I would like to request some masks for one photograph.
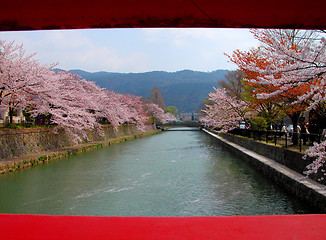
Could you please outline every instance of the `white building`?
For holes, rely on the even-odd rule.
[[[197,122],[199,121],[200,113],[181,113],[181,115],[182,121],[187,122]]]
[[[9,114],[8,116],[9,110],[9,108],[0,108],[0,125],[3,125],[5,123],[9,123],[10,119]],[[20,123],[24,121],[25,121],[25,117],[23,115],[22,108],[18,108],[17,111],[17,112],[13,117],[13,122],[16,123]]]

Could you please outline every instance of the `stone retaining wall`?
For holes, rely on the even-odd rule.
[[[247,149],[269,158],[297,172],[303,174],[307,170],[306,166],[313,161],[311,159],[304,160],[303,157],[304,154],[299,152],[284,148],[252,140],[247,138],[226,133],[220,135],[225,139],[229,141],[237,144]],[[326,185],[326,179],[320,180],[322,176],[322,173],[310,175],[310,178],[317,181],[319,178],[319,182]]]
[[[222,137],[217,135],[217,133],[213,133],[205,129],[205,131],[215,137],[222,145],[241,157],[260,172],[280,186],[304,201],[317,210],[315,211],[321,211],[322,213],[326,213],[326,190],[324,185],[310,179],[303,179],[303,175],[276,161],[260,154],[257,152],[263,153],[266,155],[270,154],[270,156],[277,156],[281,153],[272,153],[268,146],[263,146],[258,143],[256,144],[252,141],[248,139],[241,139],[235,136],[231,136],[228,134],[222,134]],[[273,150],[277,152],[277,149]],[[286,158],[286,155],[282,157]]]
[[[61,127],[56,135],[51,128],[42,128],[38,129],[8,129],[0,130],[0,159],[5,159],[22,156],[29,154],[37,153],[45,151],[53,150],[75,145],[77,144],[70,135]],[[87,135],[89,140],[84,139],[82,143],[101,141],[121,137],[128,135],[133,135],[140,132],[138,131],[135,125],[127,124],[122,125],[116,130],[110,125],[104,125],[103,128],[104,136],[100,136],[100,134],[94,131],[88,131]],[[146,130],[153,130],[153,126],[148,125]]]

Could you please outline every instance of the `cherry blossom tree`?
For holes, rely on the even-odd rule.
[[[313,162],[307,165],[305,173],[308,176],[312,174],[316,174],[320,171],[322,173],[320,179],[318,180],[324,180],[324,179],[326,175],[325,167],[326,155],[326,150],[325,152],[326,146],[326,142],[325,140],[320,143],[315,142],[313,146],[306,150],[305,154],[303,158],[306,159],[310,156],[313,160]]]
[[[101,127],[97,120],[104,117],[115,128],[122,124],[127,123],[135,124],[139,130],[145,131],[145,126],[148,120],[148,115],[145,110],[144,106],[139,97],[128,95],[118,94],[99,87],[93,83],[81,78],[77,75],[72,74],[68,72],[59,72],[54,75],[55,81],[55,88],[42,94],[37,100],[43,100],[43,104],[37,103],[35,113],[47,113],[51,114],[51,121],[57,125],[64,126],[72,131],[82,132],[86,129],[94,129],[101,130]]]
[[[173,122],[177,120],[176,117],[169,113],[163,112],[165,111],[156,104],[154,104],[150,103],[152,104],[147,104],[147,112],[151,115],[160,123],[164,124],[170,121],[171,122]]]
[[[94,102],[96,99],[93,94],[91,95],[86,87],[91,84],[85,80],[79,78],[79,76],[66,72],[58,72],[50,71],[46,76],[47,87],[43,91],[39,91],[33,100],[32,105],[33,107],[31,111],[35,117],[39,114],[50,114],[50,122],[59,126],[64,126],[66,130],[69,130],[79,141],[78,133],[82,133],[85,138],[87,136],[84,130],[89,129],[93,129],[99,126],[96,120],[96,116],[92,110],[96,105]]]
[[[172,114],[168,112],[165,112],[165,121],[169,122],[173,122],[177,121],[177,118]]]
[[[77,75],[65,71],[57,72],[53,71],[54,64],[49,66],[41,65],[34,58],[35,54],[27,55],[22,46],[15,45],[14,42],[8,43],[4,41],[0,41],[0,108],[5,110],[9,108],[9,112],[12,121],[12,113],[17,107],[30,108],[29,112],[35,117],[41,114],[50,116],[51,123],[59,126],[63,126],[75,134],[82,132],[86,138],[85,129],[100,129],[99,119],[104,118],[117,129],[118,125],[125,123],[131,123],[136,124],[138,128],[144,130],[144,127],[148,120],[148,114],[140,98],[135,96],[118,94],[101,88],[92,82],[86,80]]]
[[[135,124],[138,129],[143,131],[146,123],[148,122],[148,115],[146,112],[145,107],[141,100],[140,101],[140,97],[134,96],[128,94],[122,95],[124,94],[117,94],[118,99],[121,105],[120,108],[119,116],[123,124],[124,123],[130,123]]]
[[[214,92],[209,93],[209,99],[211,102],[211,104],[206,104],[206,109],[202,110],[206,115],[200,121],[206,126],[218,128],[222,131],[226,131],[231,130],[239,126],[240,121],[246,121],[246,117],[248,113],[247,103],[239,99],[235,96],[232,97],[228,95],[227,90],[223,88],[218,89],[214,88]]]
[[[149,123],[149,114],[153,114],[158,119],[162,122],[175,119],[172,115],[164,113],[164,111],[156,106],[145,106],[139,97],[126,94],[120,94],[101,88],[94,83],[86,80],[75,74],[63,71],[54,71],[54,65],[47,66],[39,64],[34,58],[35,54],[26,56],[23,46],[16,46],[13,42],[9,43],[0,40],[0,110],[9,108],[9,112],[12,116],[13,111],[18,107],[24,108],[35,117],[42,115],[49,115],[50,123],[57,126],[66,128],[76,140],[81,141],[80,134],[82,134],[83,138],[87,138],[86,130],[97,130],[102,133],[101,128],[100,119],[106,119],[115,129],[121,124],[127,123],[136,125],[139,130],[145,131],[145,125]]]
[[[303,94],[309,90],[309,84],[305,84],[299,85],[285,91],[283,91],[281,85],[274,85],[270,79],[269,74],[266,73],[268,68],[272,65],[277,66],[283,66],[285,62],[272,58],[267,59],[264,53],[265,50],[261,47],[257,49],[253,49],[247,52],[243,52],[239,50],[234,51],[233,56],[229,56],[230,60],[238,65],[240,70],[245,73],[244,82],[248,88],[245,94],[251,96],[250,103],[252,107],[262,110],[271,117],[276,112],[274,111],[277,106],[279,114],[284,116],[287,115],[291,120],[294,127],[294,132],[297,132],[297,127],[300,115],[307,109],[307,102],[300,103],[297,101],[299,96]],[[297,144],[298,140],[297,134],[293,134],[293,144]],[[281,73],[278,73],[277,78],[283,77]]]
[[[7,43],[0,40],[0,107],[2,111],[9,109],[10,123],[13,121],[13,113],[15,109],[28,105],[38,92],[44,89],[47,80],[44,76],[48,74],[52,66],[45,66],[41,65],[33,58],[35,54],[27,55],[24,50],[22,45],[14,45],[14,42]]]
[[[321,102],[325,102],[325,97],[326,83],[325,79],[326,75],[326,41],[324,37],[326,32],[314,30],[287,30],[269,29],[259,30],[255,29],[251,31],[254,35],[262,44],[260,53],[265,59],[269,60],[270,64],[266,69],[259,69],[254,65],[249,65],[245,68],[263,73],[265,77],[259,79],[260,83],[273,85],[281,87],[273,93],[264,94],[260,97],[268,97],[279,94],[300,86],[309,84],[309,89],[298,96],[297,102],[301,103],[306,102],[310,104],[308,110],[312,109]]]
[[[296,91],[294,96],[291,100],[291,106],[297,106],[304,107],[304,110],[314,110],[320,105],[325,104],[326,96],[326,83],[325,79],[326,75],[326,46],[325,31],[321,30],[291,30],[265,29],[261,30],[255,29],[252,32],[256,38],[261,42],[261,46],[257,50],[259,55],[269,63],[264,67],[259,66],[256,61],[239,62],[237,63],[240,69],[258,73],[255,79],[248,80],[253,83],[267,86],[270,91],[261,92],[258,97],[262,99],[272,99],[278,96],[287,95]],[[325,140],[320,143],[314,143],[314,146],[306,151],[305,157],[312,157],[316,160],[308,166],[307,174],[315,173],[319,169],[325,164]]]

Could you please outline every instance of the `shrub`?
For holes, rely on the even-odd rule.
[[[38,157],[38,160],[43,162],[43,163],[48,159],[46,155],[41,155],[43,156]]]
[[[261,117],[255,117],[253,118],[252,118],[250,122],[251,126],[251,129],[254,130],[266,130],[268,126],[268,124],[265,118]]]

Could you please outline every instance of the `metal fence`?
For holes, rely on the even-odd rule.
[[[286,148],[293,148],[297,149],[301,152],[305,150],[307,147],[312,146],[314,142],[320,143],[322,136],[321,134],[295,133],[297,132],[287,132],[275,130],[262,130],[240,129],[233,129],[230,133],[241,136],[249,138],[254,140],[277,145]]]

